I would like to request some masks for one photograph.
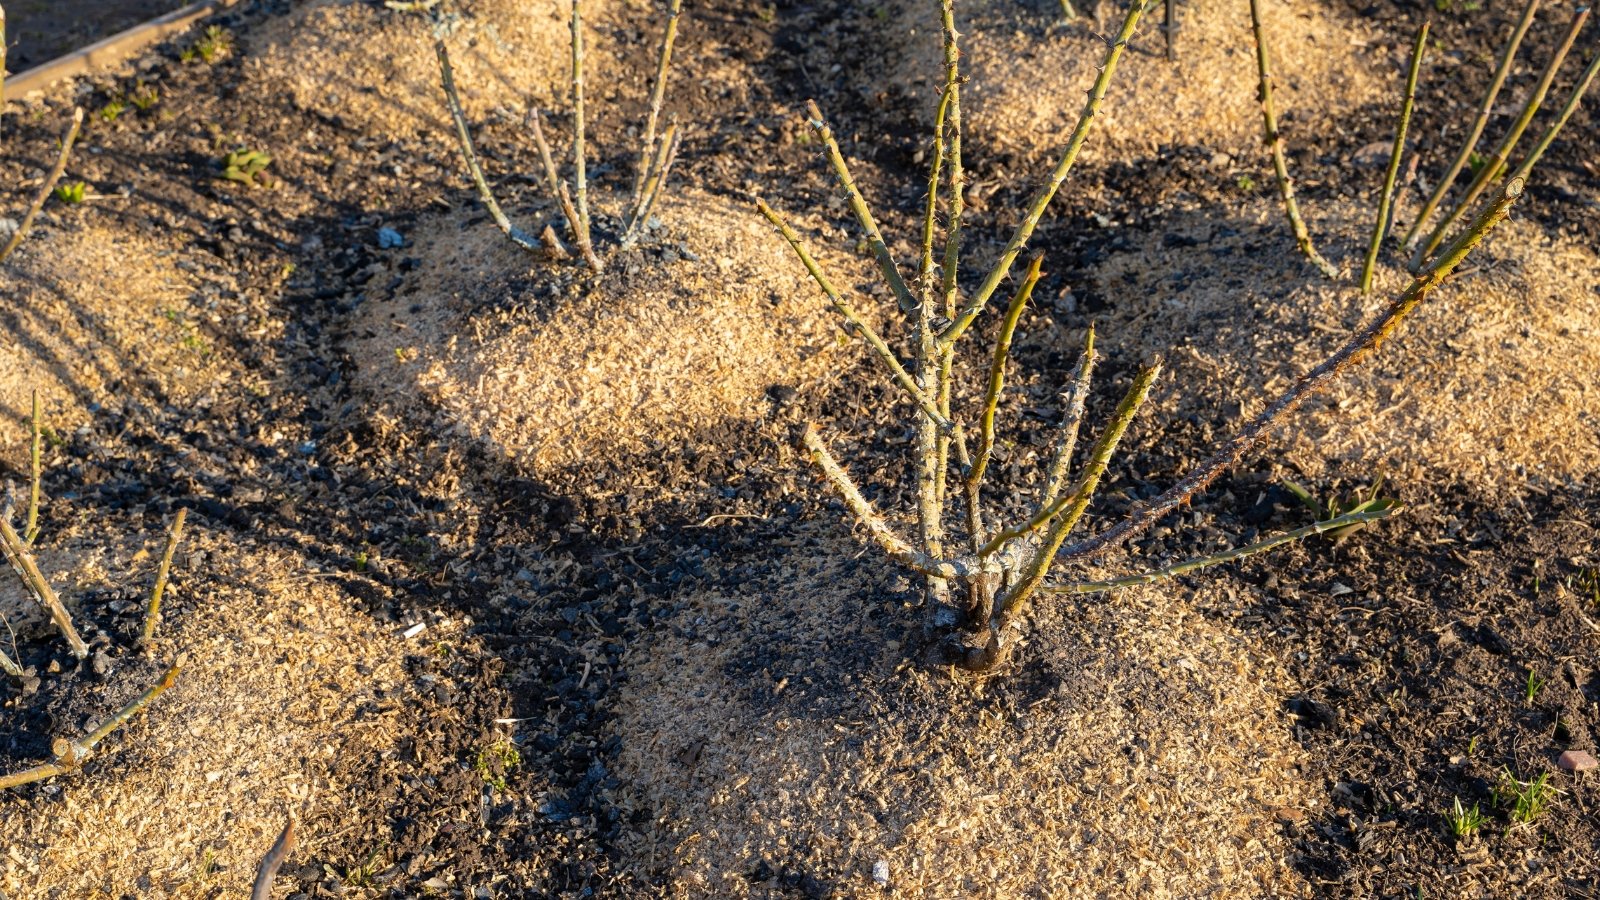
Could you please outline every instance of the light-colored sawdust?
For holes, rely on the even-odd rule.
[[[1493,496],[1512,484],[1563,484],[1600,471],[1600,393],[1592,374],[1600,369],[1600,259],[1591,248],[1548,235],[1521,216],[1500,228],[1375,357],[1345,377],[1332,392],[1310,402],[1268,452],[1287,447],[1286,460],[1308,475],[1385,473],[1400,483],[1421,479],[1457,481]],[[1337,285],[1319,277],[1297,256],[1277,205],[1265,199],[1222,214],[1216,207],[1171,216],[1157,233],[1131,235],[1128,249],[1111,254],[1093,273],[1108,308],[1100,330],[1105,344],[1167,355],[1170,373],[1161,398],[1174,413],[1195,412],[1208,421],[1239,423],[1339,345],[1360,323],[1379,313],[1410,281],[1397,265],[1382,266],[1373,293],[1363,298],[1348,280]],[[1352,203],[1318,203],[1316,226],[1350,267],[1370,211]]]
[[[257,90],[289,94],[295,107],[337,120],[352,132],[382,140],[402,140],[423,133],[446,143],[454,138],[443,96],[430,17],[386,9],[380,4],[318,0],[268,22],[247,36],[246,82]],[[510,0],[467,0],[451,3],[445,29],[458,89],[469,119],[477,120],[494,109],[524,110],[528,103],[565,110],[570,81],[570,1],[527,4]],[[591,100],[607,100],[612,49],[594,37],[592,26],[604,18],[608,4],[592,0],[584,5],[589,37],[585,63]]]
[[[1181,28],[1176,62],[1166,62],[1159,4],[1144,16],[1135,46],[1123,54],[1083,160],[1103,163],[1128,154],[1147,154],[1164,144],[1200,145],[1231,154],[1258,152],[1261,144],[1258,80],[1248,3],[1231,0],[1192,0],[1181,5]],[[963,113],[971,139],[981,148],[1018,154],[1025,159],[1057,153],[1074,126],[1106,49],[1102,37],[1116,34],[1125,10],[1122,3],[1100,3],[1099,22],[1086,18],[1062,27],[1059,12],[1035,12],[1011,0],[956,3],[964,70],[971,79],[963,92]],[[1275,102],[1288,139],[1310,140],[1334,126],[1352,109],[1392,90],[1388,58],[1370,48],[1379,39],[1343,6],[1299,0],[1264,0],[1261,11],[1274,66]],[[904,40],[906,53],[885,54],[886,80],[925,99],[929,122],[943,78],[937,5],[917,2],[893,18],[891,33]]]
[[[228,363],[211,343],[207,323],[216,314],[211,299],[238,286],[233,276],[220,270],[178,269],[180,237],[162,238],[94,215],[68,215],[72,221],[33,233],[0,272],[0,397],[0,459],[19,469],[27,462],[31,389],[40,391],[46,427],[62,435],[87,423],[99,407],[119,408],[126,403],[187,405],[214,387]]]
[[[1042,603],[1034,637],[1021,654],[1022,671],[981,684],[903,664],[897,639],[918,614],[873,589],[896,574],[863,563],[838,522],[799,527],[754,564],[765,572],[732,591],[699,590],[674,599],[683,608],[658,639],[631,651],[631,688],[615,699],[622,803],[646,822],[620,845],[634,869],[658,877],[671,897],[787,897],[774,875],[816,879],[848,897],[882,896],[872,870],[884,860],[895,895],[911,897],[1278,897],[1304,894],[1288,867],[1275,816],[1309,802],[1296,773],[1296,750],[1278,714],[1284,687],[1276,668],[1243,640],[1155,591],[1120,594],[1115,605]],[[866,613],[869,602],[891,607]]]
[[[419,398],[437,411],[437,429],[481,440],[528,471],[540,474],[685,451],[704,429],[760,422],[770,414],[773,386],[808,387],[839,360],[837,319],[805,271],[769,225],[748,208],[695,192],[682,190],[660,213],[669,230],[650,252],[616,255],[601,278],[588,278],[571,263],[552,268],[517,249],[471,211],[440,218],[421,229],[415,251],[421,261],[392,296],[363,304],[355,352],[363,385],[383,399],[414,408]],[[812,244],[844,286],[860,265],[825,251],[826,238]]]
[[[162,664],[182,654],[185,666],[174,687],[153,702],[146,713],[108,738],[82,772],[38,787],[0,793],[0,819],[6,823],[6,847],[0,854],[0,887],[11,897],[161,896],[166,897],[243,896],[258,861],[292,811],[301,821],[300,846],[311,847],[370,810],[352,808],[358,802],[337,772],[352,759],[385,759],[406,727],[405,695],[415,688],[404,668],[401,636],[376,624],[349,593],[290,553],[248,546],[191,519],[166,602],[169,611],[157,656]],[[138,603],[136,585],[147,585],[162,543],[160,531],[150,531],[115,546],[91,534],[73,538],[55,558],[78,557],[73,571],[49,572],[64,595],[108,603]],[[160,667],[124,657],[97,690],[107,714],[151,684]]]

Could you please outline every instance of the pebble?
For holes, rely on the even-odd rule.
[[[1600,765],[1594,756],[1583,750],[1569,750],[1563,752],[1557,759],[1558,766],[1566,771],[1581,772],[1593,769]]]
[[[874,882],[881,888],[887,888],[889,883],[890,875],[890,867],[888,861],[883,859],[879,859],[873,864],[872,875]]]
[[[378,230],[377,235],[379,247],[383,249],[397,249],[405,246],[405,239],[400,232],[385,225]]]

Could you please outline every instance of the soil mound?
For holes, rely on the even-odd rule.
[[[39,390],[46,427],[58,435],[83,426],[101,406],[120,407],[127,403],[189,405],[214,388],[229,362],[212,345],[210,323],[218,305],[211,302],[238,289],[235,277],[223,271],[175,266],[180,242],[177,236],[163,238],[109,220],[103,215],[58,214],[66,226],[35,231],[0,270],[0,295],[7,299],[0,311],[0,459],[25,472],[28,449],[31,390]]]
[[[1176,60],[1166,61],[1159,6],[1146,13],[1136,40],[1120,61],[1084,159],[1105,163],[1121,155],[1150,153],[1163,144],[1200,145],[1231,154],[1258,152],[1261,142],[1257,70],[1248,4],[1219,0],[1196,0],[1182,5]],[[1098,20],[1087,15],[1063,25],[1056,3],[1034,10],[1010,0],[981,0],[955,5],[967,83],[962,106],[969,133],[981,147],[1026,158],[1057,153],[1072,130],[1105,51],[1104,36],[1115,35],[1124,13],[1124,4],[1099,4]],[[1297,1],[1263,3],[1263,24],[1272,56],[1276,103],[1282,127],[1292,144],[1296,133],[1309,137],[1331,126],[1353,108],[1397,87],[1386,56],[1370,48],[1381,43],[1353,14],[1336,5]],[[919,3],[904,10],[893,23],[906,52],[886,55],[891,67],[884,78],[924,99],[929,123],[943,78],[941,40],[936,4]]]
[[[893,569],[865,566],[840,524],[826,521],[760,542],[781,557],[729,561],[727,583],[675,597],[682,610],[654,642],[633,648],[628,666],[632,689],[615,697],[620,804],[645,824],[627,841],[628,863],[674,897],[817,896],[882,896],[884,880],[893,893],[921,897],[1296,897],[1304,892],[1287,868],[1274,816],[1305,802],[1293,743],[1279,716],[1283,687],[1275,667],[1244,640],[1155,591],[1119,593],[1115,604],[1044,603],[1019,671],[983,683],[919,669],[899,643],[916,618],[907,581]]]
[[[154,660],[114,650],[109,672],[94,678],[42,673],[42,691],[61,693],[6,737],[8,759],[46,758],[51,737],[78,735],[154,683],[167,662],[182,655],[185,665],[174,686],[125,727],[110,735],[80,773],[0,793],[10,855],[0,858],[0,886],[9,896],[243,896],[258,861],[292,812],[300,821],[300,846],[316,848],[371,811],[352,786],[408,732],[407,696],[425,688],[408,675],[400,629],[380,627],[347,589],[291,553],[254,547],[191,519],[164,603],[167,612]],[[132,636],[142,622],[142,597],[164,537],[153,530],[108,548],[99,535],[75,535],[41,558],[58,591],[83,609],[79,624],[109,621]],[[67,557],[76,560],[70,571],[48,571]]]
[[[697,192],[683,192],[660,212],[667,229],[648,250],[616,254],[598,279],[571,264],[555,267],[534,263],[477,214],[467,211],[436,219],[418,234],[416,256],[392,295],[363,305],[355,353],[364,386],[383,400],[437,417],[436,430],[485,442],[506,458],[541,478],[573,470],[594,491],[594,466],[646,459],[697,447],[697,435],[711,430],[769,428],[777,402],[825,380],[839,341],[834,315],[788,247],[751,209]],[[845,285],[856,266],[824,252],[823,263]]]
[[[434,26],[427,15],[386,9],[380,4],[326,0],[313,2],[266,22],[247,36],[246,82],[275,95],[287,93],[294,107],[325,117],[364,137],[400,141],[425,133],[450,142],[453,131],[444,102],[434,44]],[[443,27],[468,120],[476,121],[500,107],[521,112],[529,102],[548,108],[565,105],[570,83],[570,0],[546,4],[528,4],[505,0],[472,0],[453,4]],[[584,6],[585,24],[591,26],[585,64],[592,90],[605,88],[611,54],[605,42],[595,40],[592,26],[604,18],[607,3],[591,1]]]
[[[1600,392],[1590,374],[1600,368],[1600,256],[1573,241],[1553,238],[1525,219],[1512,218],[1484,243],[1453,280],[1439,290],[1377,355],[1304,408],[1285,429],[1287,460],[1309,476],[1354,469],[1383,472],[1400,481],[1445,478],[1498,495],[1508,482],[1562,484],[1600,472]],[[1279,208],[1264,199],[1225,217],[1213,207],[1167,218],[1159,232],[1123,235],[1120,245],[1094,272],[1109,320],[1101,327],[1106,345],[1165,353],[1172,368],[1162,400],[1210,421],[1238,423],[1339,345],[1359,324],[1380,312],[1410,281],[1398,266],[1381,266],[1372,294],[1362,297],[1348,280],[1337,285],[1319,277],[1297,256]],[[1319,234],[1357,236],[1371,211],[1352,204],[1317,203]],[[1344,245],[1345,268],[1359,264],[1353,239]]]

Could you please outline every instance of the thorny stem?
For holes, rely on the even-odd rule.
[[[1414,104],[1419,71],[1431,22],[1425,21],[1418,31],[1410,60],[1398,125],[1378,207],[1377,218],[1362,272],[1360,287],[1363,294],[1370,292],[1374,269],[1384,236],[1389,230],[1395,187],[1405,146],[1406,136]]]
[[[542,125],[542,115],[538,107],[530,108],[528,119],[531,131],[546,179],[547,187],[551,197],[559,202],[561,191],[561,181],[549,146],[544,135]],[[563,205],[563,213],[569,232],[576,238],[578,223],[575,213],[568,215]]]
[[[899,272],[880,230],[865,200],[854,182],[834,134],[823,118],[819,108],[814,101],[806,101],[811,126],[817,133],[824,144],[827,157],[836,177],[845,193],[845,197],[866,236],[870,248],[903,313],[910,315],[914,313],[917,303]]]
[[[0,262],[4,261],[20,244],[30,229],[37,215],[63,174],[80,131],[84,114],[82,108],[75,108],[71,122],[61,141],[60,153],[54,167],[46,177],[38,193],[27,210],[19,226],[3,249],[0,249]]]
[[[274,843],[259,865],[252,889],[251,900],[270,900],[274,880],[279,869],[297,843],[294,822],[291,817]]]
[[[1251,544],[1207,556],[1195,558],[1149,572],[1102,581],[1084,582],[1045,586],[1041,592],[1052,594],[1085,594],[1105,592],[1152,583],[1202,568],[1220,564],[1268,551],[1283,545],[1346,527],[1378,521],[1399,511],[1402,507],[1398,503],[1386,506],[1346,514],[1273,536]]]
[[[995,345],[987,389],[980,418],[979,439],[968,478],[976,487],[980,487],[993,449],[995,437],[995,419],[998,405],[1004,386],[1006,364],[1013,336],[1033,289],[1039,278],[1043,258],[1042,254],[1033,257],[1025,277],[1010,303]]]
[[[1088,560],[1139,533],[1189,499],[1258,444],[1288,414],[1297,409],[1304,400],[1329,386],[1342,373],[1379,349],[1407,317],[1442,283],[1495,226],[1507,216],[1512,205],[1522,192],[1523,182],[1514,178],[1507,183],[1500,198],[1487,206],[1461,239],[1427,269],[1417,275],[1407,289],[1384,312],[1278,397],[1214,454],[1157,497],[1136,507],[1125,519],[1097,535],[1074,544],[1060,553],[1062,561]]]
[[[645,131],[641,144],[634,182],[628,205],[629,218],[638,219],[646,189],[645,183],[651,172],[651,163],[656,154],[656,143],[658,122],[663,103],[674,42],[681,12],[682,0],[670,0],[667,21],[660,49],[657,71],[650,99]],[[663,143],[671,143],[668,137]]]
[[[1513,174],[1513,178],[1527,178],[1536,164],[1578,107],[1600,70],[1600,53],[1597,53],[1575,86],[1568,100],[1555,120],[1551,122],[1533,150]]]
[[[1286,214],[1297,244],[1302,254],[1329,278],[1337,278],[1339,272],[1317,252],[1298,208],[1292,181],[1288,173],[1282,137],[1279,130],[1274,109],[1270,60],[1259,13],[1259,0],[1251,0],[1250,6],[1259,76],[1258,98],[1262,109],[1265,144],[1269,147]]]
[[[1055,442],[1057,449],[1048,471],[1046,485],[1039,503],[1040,511],[1050,507],[1065,488],[1069,468],[1083,418],[1096,355],[1094,348],[1095,331],[1092,323],[1086,333],[1084,347],[1080,354],[1073,378],[1063,393],[1063,419]]]
[[[456,128],[458,143],[481,200],[499,229],[516,245],[528,251],[539,251],[541,247],[537,239],[513,225],[495,200],[477,157],[453,77],[453,71],[443,39],[436,39],[435,45],[447,107]]]
[[[180,507],[177,511],[169,530],[165,547],[158,568],[155,581],[148,600],[141,641],[147,648],[152,645],[156,626],[159,620],[163,595],[167,584],[172,560],[177,546],[181,538],[188,507]]]
[[[1069,495],[1057,499],[1051,504],[1038,512],[1029,520],[1016,526],[1003,529],[978,548],[975,555],[982,559],[1001,550],[1007,542],[1032,533],[1048,524],[1075,500],[1075,496]]]
[[[1401,242],[1402,247],[1409,247],[1443,199],[1459,174],[1469,161],[1472,151],[1490,119],[1495,101],[1512,67],[1517,49],[1533,21],[1541,0],[1529,0],[1502,53],[1499,63],[1484,97],[1472,126],[1465,138],[1460,150],[1447,171],[1437,184]]]
[[[941,15],[947,92],[950,98],[946,124],[949,134],[946,142],[949,171],[949,193],[947,203],[947,223],[942,272],[943,316],[954,317],[957,299],[957,282],[964,210],[965,173],[962,155],[962,121],[960,99],[959,51],[955,26],[952,0],[941,0]],[[943,341],[947,349],[954,341]]]
[[[799,236],[774,209],[758,198],[756,202],[758,210],[778,229],[835,308],[866,341],[889,368],[894,381],[903,388],[924,414],[939,424],[941,428],[950,428],[951,422],[941,415],[934,401],[924,393],[890,347],[842,297],[806,249]]]
[[[939,194],[944,156],[944,125],[951,96],[951,88],[947,85],[941,94],[935,117],[932,152],[921,239],[921,258],[919,270],[920,289],[924,298],[932,296],[934,284],[934,242],[937,223]]]
[[[1164,27],[1167,62],[1175,61],[1175,42],[1179,27],[1176,12],[1176,0],[1164,0]]]
[[[89,734],[78,740],[56,739],[53,749],[56,758],[52,762],[9,775],[0,776],[0,791],[76,770],[84,764],[96,745],[115,730],[125,724],[173,684],[180,671],[180,665],[171,666],[157,683],[97,727]]]
[[[591,243],[588,230],[580,226],[573,229],[573,239],[581,254],[592,271],[599,274],[603,269],[603,265]],[[575,208],[571,195],[565,182],[558,183],[558,200],[568,221],[582,223],[583,213]]]
[[[1161,368],[1158,362],[1141,368],[1094,446],[1083,471],[1071,492],[1071,502],[1054,521],[1041,544],[1027,562],[1021,575],[996,602],[990,635],[999,637],[1009,622],[1015,619],[1031,596],[1044,581],[1062,544],[1083,516],[1118,444],[1146,398]]]
[[[1454,208],[1436,227],[1427,240],[1421,243],[1411,261],[1414,270],[1419,268],[1433,250],[1439,246],[1452,224],[1463,216],[1501,172],[1512,152],[1542,103],[1564,60],[1588,17],[1590,10],[1585,6],[1576,11],[1565,36],[1506,136],[1484,163],[1471,183],[1466,193]]]
[[[0,550],[28,591],[41,606],[50,613],[53,621],[66,640],[73,655],[80,660],[88,656],[88,648],[73,625],[70,615],[38,568],[28,546],[17,533],[4,515],[0,515]]]
[[[813,425],[808,425],[802,441],[828,480],[838,492],[856,519],[864,525],[872,537],[889,556],[907,567],[932,578],[949,579],[976,574],[977,566],[963,560],[940,560],[914,548],[890,527],[863,496],[829,451]]]
[[[38,524],[41,488],[42,422],[42,415],[38,389],[31,390],[31,435],[30,458],[30,483],[29,500],[24,535],[25,541],[31,545],[37,537],[39,530]]]
[[[1033,198],[1025,215],[994,266],[960,313],[938,337],[942,343],[952,343],[960,337],[977,317],[1009,273],[1011,266],[1038,225],[1047,207],[1068,175],[1090,133],[1094,121],[1122,54],[1148,5],[1160,0],[1133,0],[1119,32],[1109,43],[1099,71],[1073,132],[1049,180]]]
[[[587,181],[585,149],[584,81],[583,73],[584,55],[581,10],[581,0],[572,0],[571,27],[571,70],[574,123],[573,153],[576,208],[581,236],[577,241],[581,247],[589,243],[591,238],[590,221],[587,199]]]
[[[621,244],[628,247],[636,240],[640,231],[647,226],[652,211],[663,190],[678,149],[680,137],[676,121],[671,121],[662,139],[648,179],[646,183],[642,200],[625,229]]]

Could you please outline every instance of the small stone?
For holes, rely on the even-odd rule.
[[[1600,765],[1596,758],[1586,751],[1569,749],[1561,754],[1557,759],[1557,763],[1560,768],[1573,772],[1581,772],[1593,769]]]
[[[96,651],[90,659],[90,668],[94,675],[103,677],[110,673],[113,667],[113,661],[111,657],[103,651]]]
[[[377,235],[379,247],[383,249],[397,249],[405,246],[405,239],[401,233],[391,227],[385,226],[379,229]]]
[[[881,888],[887,888],[889,883],[890,875],[890,867],[887,860],[879,859],[873,864],[872,875],[874,882]]]

